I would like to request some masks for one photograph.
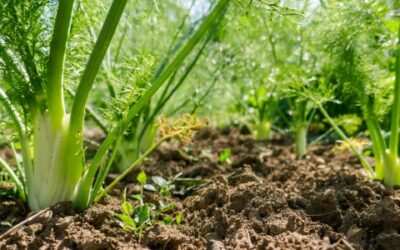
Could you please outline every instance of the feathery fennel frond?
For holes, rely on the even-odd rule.
[[[48,52],[47,48],[50,40],[51,20],[54,9],[52,5],[48,1],[44,0],[20,1],[16,0],[5,0],[0,2],[0,56],[1,68],[3,79],[7,81],[10,98],[24,105],[33,101],[40,101],[40,95],[44,93],[46,69],[48,58]]]
[[[384,42],[388,40],[389,34],[382,20],[383,11],[375,7],[376,1],[359,3],[347,1],[345,4],[332,3],[325,11],[328,22],[332,24],[323,28],[322,35],[327,51],[330,51],[331,61],[331,81],[341,86],[339,94],[347,98],[356,98],[359,102],[361,108],[364,113],[372,111],[378,118],[383,116],[387,112],[389,107],[387,102],[380,100],[387,100],[391,92],[391,84],[385,84],[380,79],[389,77],[383,61],[388,44]]]
[[[79,82],[81,76],[84,70],[84,66],[89,58],[90,53],[94,45],[98,33],[101,27],[100,25],[108,11],[107,6],[108,8],[109,1],[84,0],[86,1],[77,1],[74,12],[70,32],[65,65],[65,85],[75,88]]]
[[[116,121],[120,120],[127,115],[129,108],[140,98],[143,93],[150,85],[156,65],[154,58],[149,52],[141,52],[137,55],[129,58],[125,58],[124,62],[115,67],[112,73],[107,75],[113,83],[114,87],[117,91],[117,96],[107,101],[112,104],[106,104],[109,108],[105,110],[106,117],[111,121]]]

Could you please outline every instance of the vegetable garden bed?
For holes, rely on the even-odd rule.
[[[0,249],[362,249],[400,249],[400,149],[400,0],[359,1],[341,0],[235,0],[130,1],[126,0],[0,0]]]
[[[140,186],[136,180],[139,170],[134,172],[114,189],[106,199],[81,213],[74,213],[70,204],[66,203],[44,210],[34,217],[18,200],[2,198],[0,216],[13,224],[24,221],[23,225],[4,235],[9,226],[2,225],[1,249],[214,249],[343,249],[395,249],[399,247],[400,237],[400,191],[387,189],[380,182],[371,182],[355,156],[349,151],[333,145],[315,145],[310,148],[309,155],[296,161],[293,144],[287,138],[275,138],[269,141],[257,141],[235,128],[220,130],[206,128],[200,130],[192,142],[181,144],[173,142],[164,143],[140,167],[150,176],[161,176],[167,179],[182,173],[181,177],[205,180],[210,180],[194,190],[184,189],[178,184],[166,201],[174,203],[173,216],[180,212],[184,215],[180,225],[167,225],[163,222],[154,223],[137,238],[132,231],[122,230],[118,219],[110,213],[120,211],[124,188],[129,203],[137,207],[138,201],[129,197],[140,192]],[[145,202],[154,203],[159,199],[154,192],[144,191]],[[221,158],[228,148],[231,154]],[[108,182],[113,179],[113,174],[109,174]]]

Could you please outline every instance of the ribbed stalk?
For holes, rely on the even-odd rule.
[[[391,129],[389,149],[391,157],[396,159],[398,154],[399,134],[400,111],[400,26],[399,24],[398,36],[398,40],[396,52],[395,75],[394,97],[394,101],[392,109]]]
[[[389,149],[385,156],[384,173],[384,184],[389,187],[400,186],[400,165],[398,155],[399,134],[400,112],[400,26],[399,24],[398,35],[398,42],[396,48],[395,78],[394,95],[394,101],[392,109],[391,129]]]
[[[48,62],[47,83],[46,81],[47,89],[47,95],[49,115],[52,120],[53,126],[61,125],[65,112],[63,89],[63,75],[67,41],[71,24],[74,0],[60,0],[57,12],[50,49],[49,61]]]
[[[68,168],[65,178],[76,184],[82,177],[84,169],[83,140],[83,129],[84,113],[87,101],[95,79],[111,41],[122,15],[127,2],[127,0],[114,0],[108,13],[88,62],[86,66],[77,89],[72,108],[69,126],[69,131],[65,142],[67,146],[65,154],[67,155],[70,162],[67,162]],[[80,204],[86,204],[86,205],[80,208],[86,208],[87,205],[87,198],[82,202],[77,202]]]

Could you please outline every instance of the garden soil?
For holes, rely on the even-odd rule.
[[[126,188],[128,195],[138,193],[139,187],[135,179],[138,169],[114,190],[105,200],[81,213],[74,212],[69,203],[59,204],[36,215],[30,213],[22,203],[12,198],[2,198],[0,207],[1,231],[0,249],[191,249],[208,249],[212,250],[233,249],[400,249],[400,190],[386,190],[381,183],[370,181],[354,156],[345,149],[332,145],[315,145],[310,148],[309,155],[299,159],[295,158],[292,144],[288,139],[278,138],[268,141],[253,141],[246,132],[233,128],[221,130],[207,128],[199,131],[193,141],[184,143],[172,142],[165,143],[140,167],[150,176],[172,177],[179,173],[184,177],[209,181],[195,190],[181,189],[169,199],[175,203],[175,211],[183,211],[184,220],[180,226],[157,223],[144,232],[141,238],[135,237],[132,232],[124,231],[112,213],[120,211],[122,191]],[[226,149],[231,149],[231,157],[223,163],[219,163],[218,154]],[[148,202],[157,201],[155,193],[144,192]],[[23,224],[4,234],[10,227],[6,221],[16,224],[23,220]],[[112,180],[116,175],[110,174],[108,181]]]

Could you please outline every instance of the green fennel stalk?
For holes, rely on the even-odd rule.
[[[399,140],[400,106],[400,26],[399,24],[398,33],[398,37],[397,46],[395,52],[396,58],[395,69],[394,100],[392,110],[391,125],[389,145],[389,149],[385,151],[384,159],[383,178],[386,185],[391,187],[400,185],[400,165],[398,148]]]

